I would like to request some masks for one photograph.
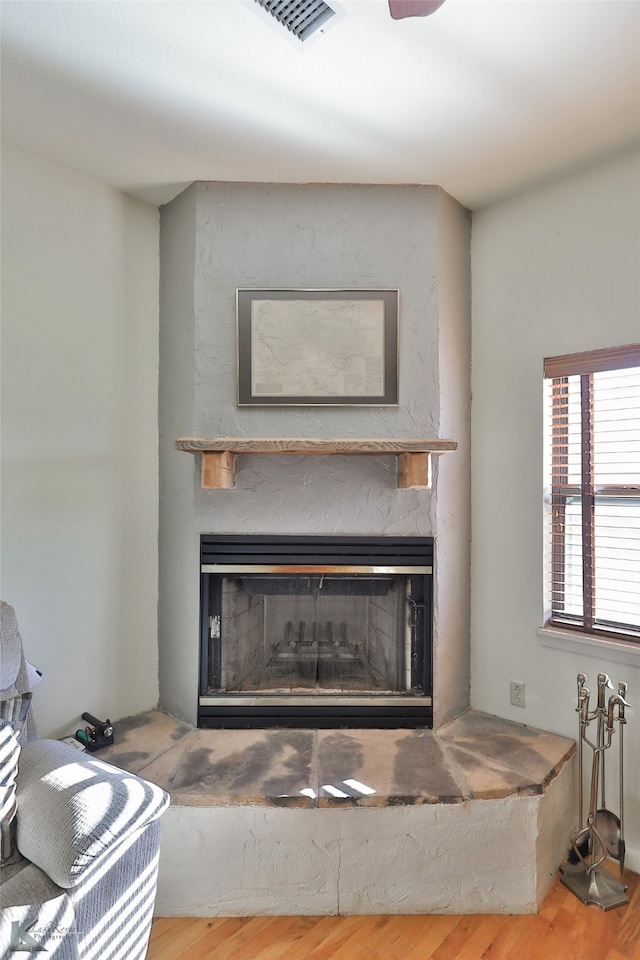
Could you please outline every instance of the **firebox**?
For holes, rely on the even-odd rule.
[[[433,537],[359,537],[229,536],[202,535],[201,540],[201,642],[198,723],[200,727],[432,727],[432,609]]]

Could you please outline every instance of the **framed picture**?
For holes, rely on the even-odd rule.
[[[398,404],[398,290],[279,290],[237,289],[238,405],[367,405],[392,406]]]

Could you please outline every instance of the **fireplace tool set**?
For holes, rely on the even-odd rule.
[[[619,862],[620,876],[623,877],[625,854],[624,827],[624,783],[623,730],[626,723],[625,708],[631,705],[626,701],[627,683],[619,682],[616,694],[611,694],[605,704],[606,689],[614,689],[608,674],[599,673],[597,677],[597,706],[590,711],[590,691],[586,685],[588,677],[580,672],[577,676],[579,729],[578,748],[579,780],[579,798],[578,802],[579,824],[586,824],[572,838],[568,861],[561,866],[562,882],[585,904],[596,904],[605,911],[629,902],[624,883],[601,868],[607,857]],[[605,792],[605,772],[607,752],[611,746],[617,722],[619,731],[618,754],[619,800],[619,817],[607,808]],[[583,804],[583,757],[585,743],[592,751],[591,778],[587,818],[585,823]]]

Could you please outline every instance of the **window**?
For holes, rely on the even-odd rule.
[[[546,562],[546,626],[578,629],[583,633],[619,637],[640,642],[640,343],[619,348],[545,359],[544,370],[547,399],[546,490],[547,539]]]

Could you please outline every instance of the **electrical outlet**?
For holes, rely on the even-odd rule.
[[[513,705],[524,708],[526,705],[526,688],[525,683],[517,681],[510,681],[510,704]]]

